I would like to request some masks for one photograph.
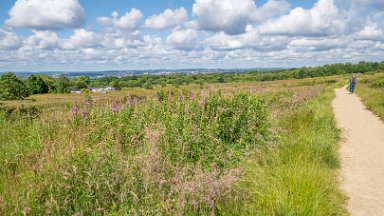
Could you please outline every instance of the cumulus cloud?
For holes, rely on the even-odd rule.
[[[44,49],[51,50],[57,48],[59,40],[59,39],[56,33],[51,31],[34,31],[33,30],[34,34],[28,37],[24,42],[24,47],[22,48],[32,49],[36,48],[40,49]]]
[[[241,34],[245,32],[248,23],[250,19],[250,15],[256,10],[256,3],[252,0],[196,0],[193,6],[193,13],[196,17],[198,26],[201,30],[212,31],[214,32],[223,31],[228,34],[232,35]]]
[[[96,47],[100,39],[97,34],[91,31],[88,31],[84,29],[78,29],[76,30],[75,30],[73,35],[68,39],[63,40],[60,47],[63,49],[71,49],[86,48]]]
[[[282,1],[270,0],[256,10],[251,16],[252,19],[259,22],[267,20],[286,14],[290,10],[291,6],[289,2],[285,1]]]
[[[298,39],[294,39],[294,40],[290,42],[289,47],[290,48],[300,52],[317,51],[326,51],[334,49],[343,48],[347,47],[348,40],[342,39],[327,39],[329,38],[321,39],[314,39],[300,38]]]
[[[105,17],[97,17],[97,22],[102,26],[115,28],[127,30],[133,30],[139,28],[140,22],[143,16],[143,13],[139,10],[135,8],[132,8],[130,12],[126,12],[123,16],[119,17],[119,15],[116,11],[111,14],[113,18]]]
[[[176,49],[185,50],[190,50],[194,49],[197,45],[197,33],[195,30],[187,29],[181,29],[183,30],[176,29],[178,30],[173,30],[173,31],[167,38],[166,42],[172,47]]]
[[[384,41],[384,31],[376,24],[371,24],[373,25],[368,25],[363,28],[363,29],[356,33],[356,38],[362,40],[382,41]]]
[[[269,34],[299,36],[324,36],[331,35],[337,32],[339,33],[343,33],[345,26],[345,22],[344,18],[332,0],[319,0],[312,9],[307,10],[300,7],[298,7],[290,11],[290,13],[282,16],[276,19],[271,20],[264,23],[260,26],[260,32],[265,34]]]
[[[167,9],[162,13],[158,15],[154,15],[149,17],[145,22],[145,26],[148,28],[162,30],[175,27],[187,20],[188,16],[186,9],[182,7],[173,11],[169,9]]]
[[[83,9],[77,0],[48,0],[17,0],[9,12],[10,17],[6,22],[7,25],[17,27],[21,27],[33,29],[38,30],[55,30],[67,28],[76,28],[80,27],[84,24],[85,20],[84,10]]]
[[[1,28],[0,30],[0,50],[13,50],[17,49],[22,45],[20,37],[15,34],[15,33],[2,30]]]

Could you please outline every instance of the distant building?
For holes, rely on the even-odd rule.
[[[82,91],[80,90],[71,90],[70,93],[73,94],[82,94]]]
[[[112,91],[116,91],[116,89],[110,86],[103,88],[93,88],[90,90],[94,93],[98,93],[105,94]]]

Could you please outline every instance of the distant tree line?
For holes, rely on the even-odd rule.
[[[108,76],[100,78],[91,78],[87,76],[81,76],[72,78],[68,78],[62,75],[56,78],[45,75],[31,75],[26,79],[19,78],[13,73],[5,73],[0,76],[0,100],[6,100],[23,99],[33,94],[56,93],[68,93],[72,90],[81,90],[96,87],[100,87],[111,86],[118,90],[125,87],[137,87],[150,89],[154,86],[161,86],[172,85],[176,87],[193,83],[203,85],[207,83],[225,83],[236,82],[281,80],[294,79],[335,75],[350,73],[362,73],[378,71],[384,71],[384,62],[368,62],[362,61],[356,64],[348,63],[331,64],[315,67],[306,67],[281,70],[270,72],[261,72],[255,71],[240,73],[235,72],[227,73],[197,74],[179,74],[157,75],[138,75],[122,77],[116,77]]]

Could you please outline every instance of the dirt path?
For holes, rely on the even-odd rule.
[[[343,141],[340,148],[341,160],[341,180],[342,188],[346,193],[349,198],[348,205],[348,209],[351,215],[365,215],[369,216],[376,215],[384,215],[384,123],[371,112],[367,110],[363,104],[357,96],[353,94],[349,94],[344,87],[336,90],[336,97],[333,102],[334,113],[339,127],[343,130]]]

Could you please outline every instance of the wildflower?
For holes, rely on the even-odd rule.
[[[78,106],[77,105],[73,105],[71,111],[72,116],[73,116],[77,115],[78,111]]]
[[[88,111],[84,108],[83,107],[81,114],[82,117],[84,118],[88,116]]]
[[[204,97],[203,96],[200,102],[201,105],[205,105],[206,103],[206,98]]]
[[[51,113],[50,116],[50,121],[53,123],[55,121],[55,117],[53,113]]]
[[[85,104],[86,104],[87,107],[91,106],[91,101],[89,100],[87,100]]]
[[[124,102],[121,104],[120,110],[121,110],[125,109],[126,105]]]
[[[111,111],[114,113],[118,111],[117,109],[117,105],[115,100],[113,100],[111,106]]]

